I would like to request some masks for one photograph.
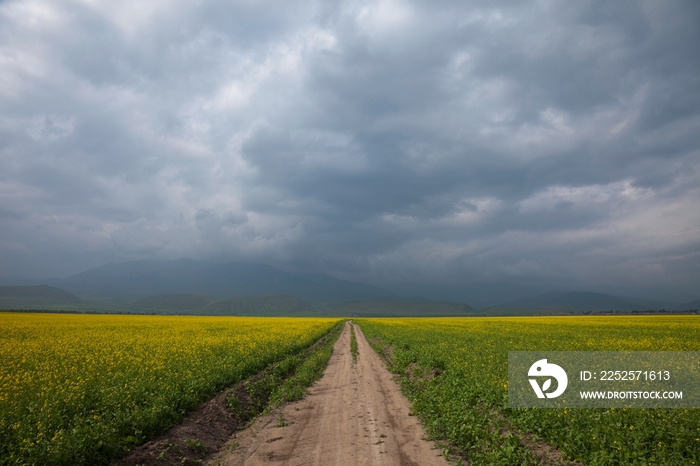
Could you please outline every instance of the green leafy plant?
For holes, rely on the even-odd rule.
[[[193,451],[198,454],[202,454],[206,452],[206,445],[202,443],[200,439],[196,438],[194,439],[187,439],[184,441],[187,446],[188,447]]]

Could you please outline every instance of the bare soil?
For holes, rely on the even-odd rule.
[[[358,326],[354,326],[358,347],[357,363],[353,363],[350,347],[350,325],[355,325],[348,322],[335,345],[333,354],[322,378],[309,389],[309,395],[301,401],[287,404],[256,420],[251,427],[239,432],[228,441],[220,453],[210,461],[210,465],[224,466],[281,464],[328,466],[332,465],[445,466],[449,464],[432,442],[423,440],[425,433],[417,418],[410,415],[410,403],[403,395],[380,359],[372,349]]]
[[[117,462],[115,466],[160,466],[173,464],[182,465],[194,465],[213,456],[237,429],[244,427],[246,420],[240,419],[229,409],[226,398],[233,393],[241,400],[246,401],[247,394],[242,383],[221,393],[211,400],[201,405],[194,411],[188,414],[182,422],[160,436],[140,446],[134,448],[124,457]]]
[[[224,443],[240,424],[227,407],[226,398],[229,392],[224,392],[191,413],[184,419],[182,424],[176,426],[168,432],[145,444],[134,448],[124,457],[117,462],[116,466],[184,464],[195,464],[196,459],[208,456],[207,453],[214,453]]]

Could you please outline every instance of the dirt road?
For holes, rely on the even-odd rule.
[[[238,433],[210,464],[226,466],[279,464],[304,466],[359,465],[396,465],[445,466],[449,464],[432,443],[422,440],[425,434],[417,419],[409,414],[410,404],[403,396],[382,362],[370,346],[359,328],[354,325],[358,346],[357,363],[353,362],[350,346],[350,323],[348,323],[335,345],[333,354],[322,379],[310,388],[309,394],[304,400],[288,404],[276,411],[257,420],[250,428]]]

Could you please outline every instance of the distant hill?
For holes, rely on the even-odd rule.
[[[152,296],[138,300],[131,305],[132,308],[140,310],[157,310],[180,311],[198,311],[216,301],[214,298],[202,295],[182,294],[170,294],[162,295]]]
[[[486,314],[499,315],[566,314],[592,311],[596,312],[607,311],[622,311],[683,310],[693,309],[692,302],[683,304],[656,300],[622,297],[599,293],[585,292],[549,292],[536,296],[524,298],[488,308],[481,311]]]
[[[351,317],[356,316],[460,316],[473,315],[477,312],[467,304],[441,301],[435,301],[419,298],[412,298],[408,299],[394,299],[359,301],[349,302],[332,308],[331,311],[334,315]]]
[[[60,287],[87,298],[125,298],[138,299],[158,295],[181,294],[194,294],[210,296],[219,299],[248,296],[259,296],[294,295],[306,300],[332,302],[388,298],[396,296],[392,292],[367,284],[337,279],[329,275],[293,273],[285,272],[264,264],[240,262],[232,262],[219,264],[196,261],[187,258],[171,261],[139,261],[110,264],[83,272],[64,279],[43,280],[47,284]]]
[[[136,311],[163,311],[181,314],[226,315],[255,315],[278,314],[287,315],[317,313],[316,309],[308,303],[292,295],[270,296],[247,296],[240,298],[236,298],[217,300],[209,296],[186,294],[170,294],[166,295],[151,296],[138,300],[129,307]]]
[[[312,313],[316,313],[317,310],[310,304],[292,295],[280,295],[278,296],[252,296],[228,299],[214,302],[208,305],[204,310],[206,313],[210,313],[226,315],[235,315],[239,314],[252,315],[269,314],[302,315]]]
[[[73,294],[65,290],[51,286],[43,285],[35,286],[0,286],[0,308],[5,309],[26,309],[35,308],[42,309],[50,307],[61,307],[81,305],[83,301]]]
[[[292,295],[264,296],[250,296],[220,300],[204,295],[178,294],[152,296],[135,301],[130,307],[134,310],[162,312],[182,314],[213,315],[305,315],[318,314],[317,309],[310,304]]]

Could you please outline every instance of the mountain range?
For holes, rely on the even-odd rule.
[[[295,295],[302,299],[323,302],[343,302],[355,300],[392,298],[396,296],[393,292],[372,285],[338,279],[326,274],[285,272],[265,264],[241,262],[211,263],[185,259],[171,261],[135,261],[123,263],[114,263],[88,270],[63,279],[30,280],[11,284],[37,285],[42,284],[49,285],[69,291],[86,299],[139,299],[156,295],[179,294],[198,294],[220,299],[236,297],[262,295]]]
[[[312,305],[292,295],[258,296],[250,296],[217,300],[209,296],[180,294],[153,296],[136,301],[129,307],[137,311],[172,312],[176,311],[180,313],[195,314],[222,315],[274,314],[279,315],[311,315],[318,314],[319,310]]]
[[[147,312],[198,313],[222,315],[251,314],[280,315],[332,315],[355,316],[389,315],[436,316],[558,314],[617,311],[684,311],[700,309],[700,300],[678,303],[579,291],[567,292],[551,292],[512,301],[478,311],[464,303],[430,300],[418,297],[406,298],[385,289],[368,284],[338,279],[329,275],[286,272],[265,264],[241,262],[212,263],[181,259],[172,261],[138,261],[110,264],[85,271],[64,279],[0,281],[0,290],[0,309],[34,309],[67,308]]]

